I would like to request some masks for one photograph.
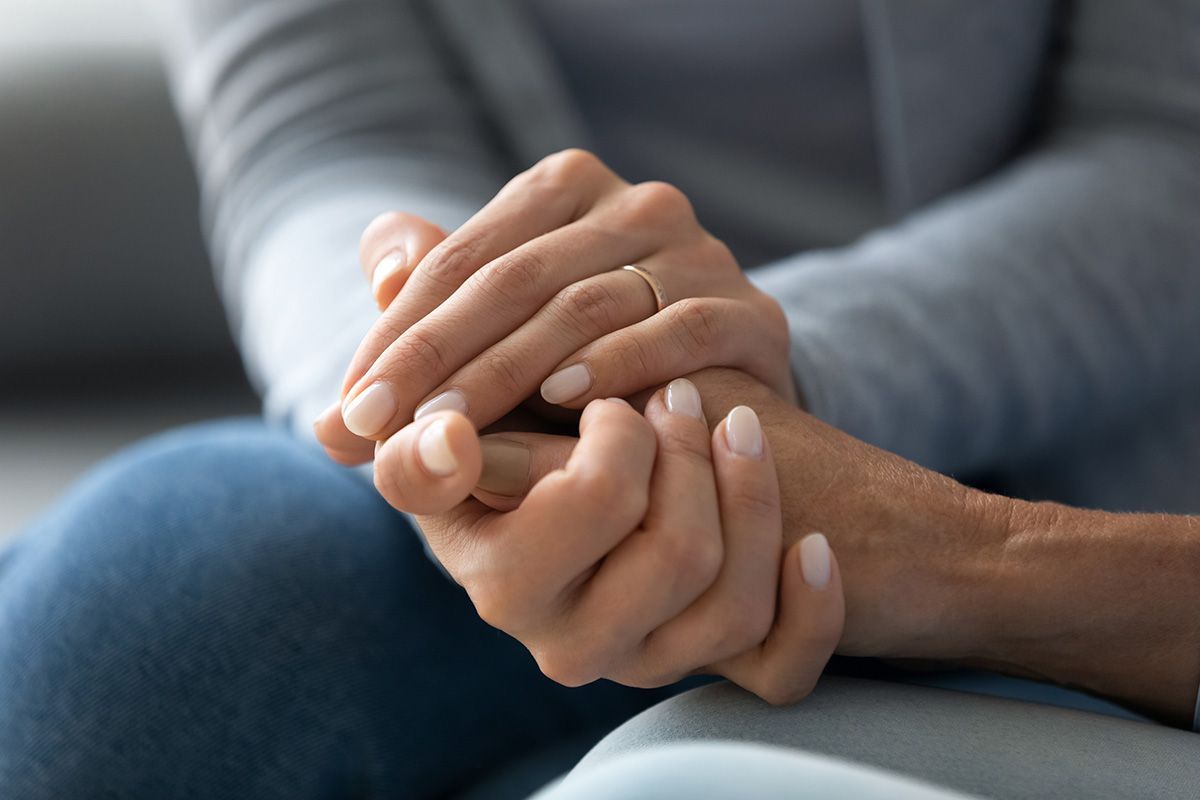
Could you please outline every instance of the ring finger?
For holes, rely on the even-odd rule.
[[[564,287],[629,262],[646,256],[657,246],[645,232],[620,234],[589,223],[578,222],[539,238],[494,261],[474,275],[433,312],[400,334],[348,392],[343,415],[347,428],[363,438],[383,439],[411,420],[418,401],[457,370],[527,322]],[[514,408],[525,396],[506,397]]]
[[[434,411],[451,408],[467,415],[481,429],[510,411],[520,400],[536,393],[540,384],[565,355],[616,330],[638,323],[656,312],[654,298],[643,279],[628,271],[615,269],[570,285],[560,292],[525,324],[459,370],[420,402],[414,415],[417,419]],[[560,373],[558,380],[559,392],[576,393],[579,385],[591,379],[585,368]]]

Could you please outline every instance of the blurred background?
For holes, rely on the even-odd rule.
[[[139,0],[0,0],[0,540],[15,532],[89,466],[126,443],[186,421],[257,411],[257,403],[241,371],[216,294],[200,234],[193,176],[169,100],[152,32]]]

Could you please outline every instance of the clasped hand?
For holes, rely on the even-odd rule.
[[[568,151],[548,158],[511,182],[479,213],[450,236],[416,216],[394,213],[379,217],[364,233],[360,255],[382,314],[348,368],[342,396],[316,423],[317,435],[333,458],[352,465],[375,457],[376,485],[393,507],[414,513],[437,557],[469,594],[482,618],[525,644],[548,677],[572,686],[604,677],[632,686],[661,686],[699,672],[723,675],[773,702],[792,702],[807,694],[839,640],[845,613],[838,567],[823,535],[808,536],[784,551],[778,482],[769,444],[754,410],[738,406],[710,431],[701,394],[690,380],[678,379],[646,400],[644,416],[621,399],[709,365],[739,368],[795,402],[787,355],[787,327],[777,304],[748,283],[729,251],[699,225],[684,195],[663,183],[628,185],[587,153]],[[498,422],[513,428],[514,410],[541,391],[540,415],[554,417],[549,404],[583,410],[577,439],[532,432],[544,424],[480,438],[475,431]],[[645,282],[619,266],[635,262],[657,278],[673,302],[660,313]],[[485,455],[506,474],[482,482]]]
[[[697,388],[681,378],[650,397],[643,416],[622,399],[594,400],[582,413],[579,439],[512,432],[479,437],[467,419],[453,410],[432,414],[403,429],[378,448],[375,467],[378,490],[397,508],[423,511],[416,517],[434,553],[468,593],[482,619],[525,643],[546,676],[572,687],[604,677],[633,687],[663,686],[695,673],[720,674],[776,704],[796,701],[808,694],[840,637],[844,612],[838,568],[820,533],[801,539],[784,554],[778,483],[769,445],[753,409],[737,406],[710,432]],[[477,488],[485,449],[502,448],[528,477],[528,491],[510,511],[511,496],[497,497]]]

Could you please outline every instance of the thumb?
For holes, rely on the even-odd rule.
[[[447,234],[438,226],[416,215],[400,212],[390,212],[379,216],[369,224],[362,236],[360,244],[360,261],[380,310],[385,309],[397,296],[415,267]]]
[[[497,511],[508,511],[516,508],[527,493],[546,475],[565,466],[579,440],[575,437],[523,432],[505,432],[485,436],[480,439],[482,454],[482,474],[472,493],[481,502]]]

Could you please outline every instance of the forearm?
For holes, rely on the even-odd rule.
[[[1191,727],[1200,676],[1200,518],[1162,515],[1127,515],[1073,509],[1049,503],[1029,503],[993,497],[996,524],[1003,529],[1004,547],[998,551],[978,594],[978,637],[966,655],[1001,671],[1028,673],[1105,696],[1177,725]]]
[[[302,3],[275,0],[217,4],[201,0],[156,0],[151,5],[160,28],[173,94],[192,147],[204,197],[207,234],[222,295],[250,374],[266,398],[268,414],[308,434],[311,418],[335,400],[346,365],[377,313],[357,265],[359,236],[373,217],[387,210],[406,210],[453,229],[488,200],[511,171],[494,149],[473,95],[430,22],[410,4],[373,0],[312,0]]]
[[[737,403],[758,409],[776,460],[783,507],[785,546],[814,530],[826,533],[842,567],[846,598],[846,625],[838,652],[848,655],[938,660],[974,665],[1076,687],[1116,700],[1171,723],[1190,726],[1200,680],[1200,517],[1114,514],[1020,501],[981,492],[849,437],[788,405],[760,384],[732,370],[708,370],[691,377],[700,386],[708,419],[719,419]]]
[[[1031,503],[982,493],[929,474],[928,483],[905,496],[895,492],[882,503],[880,527],[847,531],[837,543],[860,614],[849,620],[841,652],[870,656],[942,660],[1070,686],[1111,699],[1182,728],[1192,726],[1200,677],[1200,517],[1120,514],[1074,509],[1052,503]]]

